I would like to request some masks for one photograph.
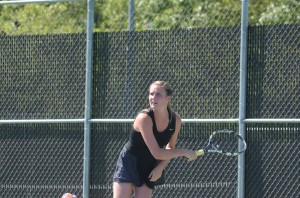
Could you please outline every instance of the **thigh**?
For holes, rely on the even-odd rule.
[[[133,190],[133,184],[129,183],[123,183],[113,182],[113,198],[131,198]]]
[[[151,198],[152,196],[153,190],[150,188],[145,184],[144,183],[141,187],[137,187],[137,186],[134,187],[135,191],[135,198]]]

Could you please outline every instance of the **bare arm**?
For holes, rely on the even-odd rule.
[[[175,149],[176,145],[180,130],[181,126],[181,120],[180,116],[176,114],[176,124],[175,131],[170,140],[170,141],[166,147],[166,149]],[[162,171],[167,165],[168,164],[170,160],[165,160],[161,161],[157,167],[158,168]]]

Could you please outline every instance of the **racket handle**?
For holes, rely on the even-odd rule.
[[[196,155],[199,156],[205,155],[203,154],[205,153],[203,149],[196,151]]]

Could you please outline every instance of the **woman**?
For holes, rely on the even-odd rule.
[[[154,81],[149,88],[149,102],[150,108],[142,110],[137,116],[133,124],[133,128],[131,134],[130,139],[123,148],[118,159],[115,173],[113,179],[113,188],[114,198],[131,198],[133,190],[136,198],[142,198],[151,197],[155,183],[161,176],[165,167],[170,159],[180,157],[185,157],[189,160],[195,160],[197,157],[195,151],[184,149],[175,149],[175,146],[181,125],[181,119],[179,115],[171,110],[170,105],[172,95],[172,91],[169,85],[163,81]]]

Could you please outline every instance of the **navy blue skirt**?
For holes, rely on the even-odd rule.
[[[124,148],[123,148],[119,155],[116,166],[116,169],[114,174],[113,179],[114,182],[127,183],[132,183],[136,185],[137,186],[142,186],[143,183],[140,181],[137,166],[137,160],[135,156],[134,156],[130,153]]]
[[[164,184],[164,177],[162,176],[159,180],[155,182],[150,182],[149,178],[145,178],[145,174],[143,175],[139,173],[137,162],[137,158],[132,154],[125,148],[123,148],[119,156],[117,161],[116,168],[113,178],[114,183],[115,182],[124,183],[132,183],[137,186],[139,187],[143,185],[145,183],[149,188],[153,189],[156,185],[160,185]],[[146,173],[148,175],[151,173]]]

